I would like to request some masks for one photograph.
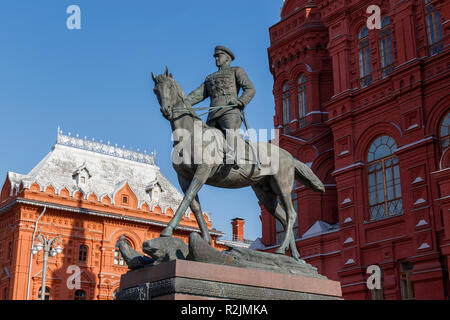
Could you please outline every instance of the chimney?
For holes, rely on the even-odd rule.
[[[243,242],[244,240],[244,226],[245,220],[242,218],[235,218],[234,220],[233,218],[231,222],[232,226],[232,236],[233,236],[232,240],[234,241],[238,241]]]

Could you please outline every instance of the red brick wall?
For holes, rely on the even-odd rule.
[[[407,277],[413,286],[415,299],[448,299],[449,277],[448,269],[450,240],[449,190],[450,172],[446,170],[439,145],[439,124],[450,109],[450,72],[449,23],[443,23],[442,30],[444,47],[440,53],[431,56],[427,40],[423,1],[389,2],[385,1],[315,2],[287,0],[282,11],[282,20],[269,29],[271,44],[268,51],[271,72],[274,78],[275,127],[281,130],[280,145],[303,162],[312,162],[311,167],[326,185],[326,194],[320,195],[300,187],[296,190],[299,200],[299,231],[300,237],[317,219],[332,224],[339,223],[339,229],[325,234],[297,241],[300,254],[329,278],[340,281],[345,299],[372,299],[365,283],[367,277],[366,268],[375,263],[383,269],[384,299],[401,299],[400,263],[411,262],[414,267]],[[390,135],[398,145],[395,154],[399,162],[403,209],[402,215],[376,221],[369,220],[367,153],[372,140],[381,135]],[[379,30],[369,30],[372,83],[364,88],[360,88],[357,32],[366,22],[368,15],[364,10],[373,3],[380,6],[382,15],[389,15],[394,59],[394,71],[384,78],[381,72]],[[295,121],[288,126],[283,126],[281,88],[286,81],[291,84],[292,107],[297,109],[296,80],[300,73],[305,73],[307,79],[308,111],[306,126],[300,127]],[[269,251],[275,250],[275,220],[262,208],[262,238]],[[449,6],[444,6],[444,1],[432,1],[440,13],[442,22],[448,21],[450,14]]]

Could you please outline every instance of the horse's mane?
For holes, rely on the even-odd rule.
[[[195,118],[202,121],[202,120],[196,113],[193,109],[191,104],[184,91],[181,87],[178,82],[173,79],[171,75],[159,74],[161,75],[156,76],[155,80],[154,80],[156,85],[157,84],[169,81],[170,82],[175,86],[177,93],[179,97],[183,102],[185,106]]]

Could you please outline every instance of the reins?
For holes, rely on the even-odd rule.
[[[233,108],[239,106],[234,104],[223,106],[197,107],[192,107],[188,100],[189,108],[186,104],[186,97],[178,83],[170,77],[171,85],[175,86],[177,94],[181,101],[184,107],[171,107],[171,116],[169,120],[173,122],[173,112],[179,112],[188,111],[192,116],[191,110],[195,112],[197,110],[209,110],[199,115],[195,114],[193,116],[199,117],[208,113],[212,110],[227,108]],[[255,151],[253,145],[249,143],[250,148],[252,151],[253,155],[256,159],[258,169],[260,170],[261,168],[260,160]],[[248,127],[243,110],[241,112],[241,118],[244,123],[248,132]]]
[[[182,90],[176,82],[172,79],[168,81],[172,81],[172,85],[174,85],[176,89],[178,97],[179,97],[183,104],[183,107],[173,108],[172,107],[172,112],[177,111],[190,111],[188,107],[186,106],[185,97],[181,94],[180,90]],[[208,113],[210,112],[208,111],[219,109],[233,107],[238,107],[238,105],[228,105],[224,106],[220,106],[200,107],[195,107],[189,106],[193,110],[191,111],[209,110],[197,116],[202,116]]]
[[[220,109],[230,107],[236,107],[239,105],[228,105],[224,106],[220,106],[202,107],[191,107],[194,111],[205,110],[209,110],[197,116],[201,116],[206,114],[209,113],[210,110]],[[172,111],[180,111],[189,110],[188,108],[184,107],[182,108],[172,108]],[[184,105],[185,107],[185,104]]]

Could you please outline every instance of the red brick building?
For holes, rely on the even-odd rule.
[[[40,296],[43,272],[43,251],[30,255],[34,240],[38,234],[62,238],[62,253],[48,258],[46,277],[46,298],[53,300],[100,300],[113,299],[123,273],[127,272],[128,268],[115,245],[120,236],[125,235],[127,240],[135,250],[142,252],[142,243],[146,240],[158,237],[161,231],[167,226],[183,197],[180,193],[160,172],[155,163],[154,155],[137,152],[64,134],[59,130],[57,141],[49,154],[27,174],[8,172],[0,194],[0,300],[37,300]],[[188,209],[174,235],[187,242],[190,232],[200,232],[193,213]],[[213,240],[213,246],[220,250],[228,247],[216,239],[223,234],[213,228],[209,214],[203,213]],[[76,286],[75,272],[79,281]]]
[[[340,281],[345,299],[449,299],[450,231],[450,86],[450,3],[443,0],[386,1],[376,0],[332,1],[322,0],[286,0],[281,11],[281,21],[270,28],[269,66],[274,79],[275,116],[273,125],[280,130],[280,145],[301,161],[310,165],[327,187],[324,194],[315,193],[297,184],[292,197],[299,211],[296,229],[297,243],[301,256],[329,278]],[[268,251],[276,250],[282,230],[277,222],[262,208],[262,231],[261,248]],[[371,265],[379,265],[382,271],[382,289],[368,290],[366,268]],[[374,28],[366,22],[373,12],[366,11],[371,4],[380,7],[380,24]]]

